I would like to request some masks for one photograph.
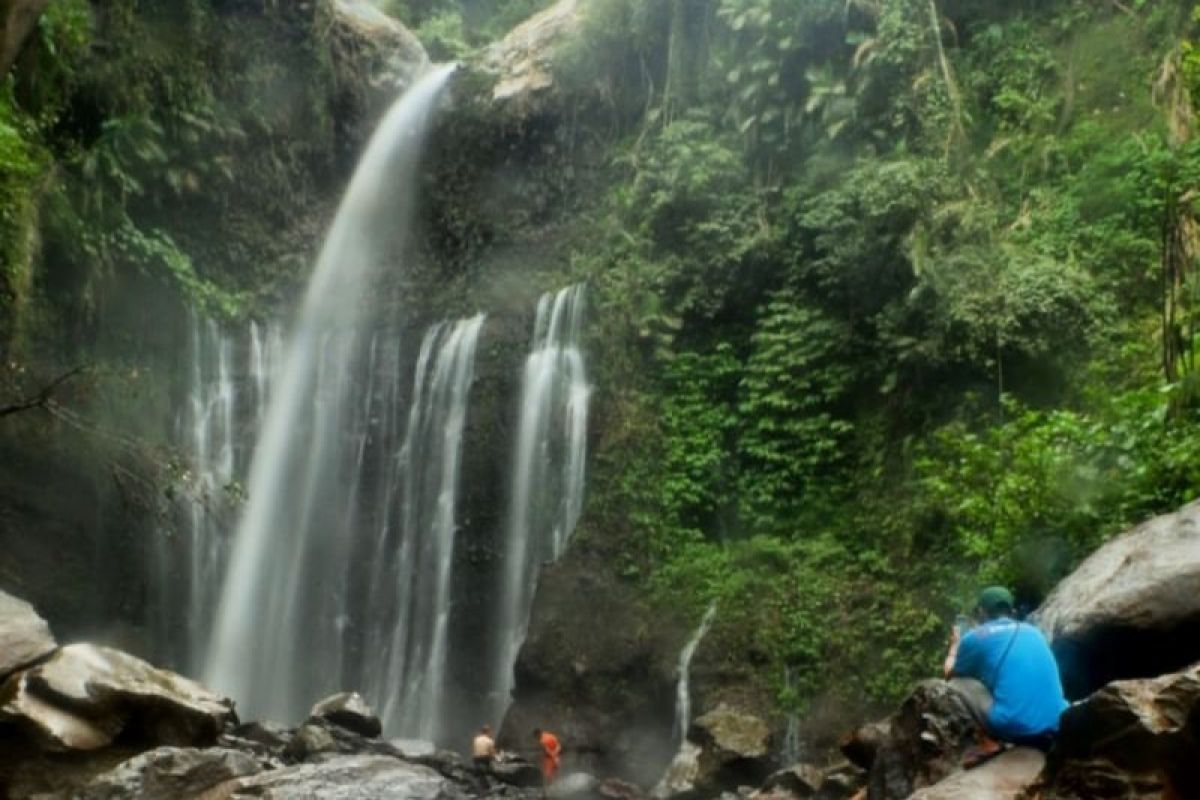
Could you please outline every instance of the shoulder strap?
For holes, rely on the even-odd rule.
[[[1020,630],[1021,623],[1013,619],[1014,629],[1009,639],[1005,649],[993,673],[993,682],[990,688],[994,693],[1001,670]]]

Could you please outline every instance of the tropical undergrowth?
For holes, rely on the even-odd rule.
[[[570,271],[594,285],[606,402],[585,545],[607,551],[648,596],[694,619],[715,599],[723,659],[752,663],[758,680],[793,711],[832,695],[859,709],[892,702],[916,679],[936,672],[948,622],[983,582],[1005,581],[1029,609],[1078,561],[1116,531],[1193,499],[1200,488],[1200,422],[1194,362],[1199,146],[1194,136],[1198,59],[1188,4],[1161,0],[1130,4],[945,0],[708,0],[704,2],[597,0],[584,42],[559,54],[563,72],[605,90],[622,175],[591,222],[593,241],[578,252]]]

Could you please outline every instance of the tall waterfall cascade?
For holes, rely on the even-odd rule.
[[[708,608],[696,630],[680,652],[676,693],[676,709],[674,727],[675,742],[682,744],[685,740],[691,721],[690,665],[696,651],[711,626],[716,614],[717,607],[714,602]]]
[[[541,564],[555,561],[562,555],[580,517],[583,504],[588,414],[590,395],[582,346],[582,335],[585,305],[585,287],[581,284],[543,295],[538,302],[531,346],[524,366],[519,419],[513,454],[509,512],[505,533],[495,629],[498,637],[493,658],[489,719],[501,720],[511,700],[514,664],[525,636]]]
[[[207,652],[204,681],[235,698],[245,715],[297,722],[322,695],[359,683],[365,650],[378,642],[374,619],[364,610],[370,605],[369,577],[359,573],[381,568],[370,560],[380,545],[359,531],[393,530],[386,501],[399,468],[394,463],[401,422],[400,325],[371,324],[364,317],[368,288],[389,244],[408,239],[421,153],[436,103],[454,68],[446,65],[427,72],[389,110],[369,142],[324,243],[288,343],[249,472],[246,503],[235,535]],[[368,697],[378,707],[385,697]]]
[[[407,428],[393,479],[388,482],[389,496],[398,484],[403,505],[398,521],[386,515],[377,530],[371,587],[370,627],[363,670],[363,686],[368,695],[382,699],[379,708],[387,729],[435,742],[443,735],[441,714],[445,703],[452,573],[456,530],[456,513],[464,431],[476,349],[485,317],[478,315],[471,319],[435,325],[425,334],[417,363]],[[390,496],[385,498],[386,508],[392,505]]]
[[[251,321],[247,326],[229,327],[193,313],[189,330],[190,369],[187,378],[187,396],[175,423],[175,443],[187,458],[182,478],[182,512],[171,533],[156,542],[156,572],[150,582],[153,601],[155,641],[165,662],[196,674],[202,667],[221,578],[228,561],[227,526],[235,511],[239,486],[248,473],[250,454],[247,435],[252,439],[267,404],[271,383],[281,357],[282,339],[278,328]]]

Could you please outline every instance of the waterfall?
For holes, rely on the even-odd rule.
[[[161,537],[156,553],[157,571],[151,583],[155,643],[164,662],[194,674],[202,668],[202,657],[211,629],[220,580],[227,563],[228,548],[226,530],[237,501],[237,485],[247,474],[249,448],[242,443],[253,438],[265,408],[272,372],[281,351],[278,329],[268,328],[266,335],[255,321],[250,323],[248,332],[232,329],[191,313],[187,399],[176,422],[175,444],[184,457],[186,469],[181,475],[181,514],[175,535]]]
[[[386,729],[433,742],[442,736],[441,715],[445,699],[452,568],[455,544],[457,498],[468,393],[473,377],[475,351],[484,316],[480,315],[452,324],[434,325],[424,336],[416,368],[407,429],[394,475],[400,479],[403,500],[398,543],[392,540],[392,521],[386,518],[377,533],[375,569],[371,581],[373,627],[363,669],[366,694],[385,699],[379,708]]]
[[[801,721],[798,713],[793,710],[787,713],[785,731],[781,748],[781,757],[783,765],[789,766],[800,762],[804,754],[801,739]],[[794,697],[796,690],[797,676],[796,678],[797,668],[789,665],[785,667],[784,676],[785,686],[788,694]]]
[[[377,435],[394,422],[399,333],[376,327],[368,334],[365,318],[366,292],[387,245],[407,240],[422,145],[435,104],[454,67],[446,66],[429,71],[390,108],[366,149],[324,243],[288,344],[250,468],[247,504],[240,519],[222,589],[204,672],[205,682],[235,698],[245,716],[297,721],[321,695],[343,688],[352,665],[347,660],[372,640],[366,615],[362,571],[372,569],[369,544],[361,547],[355,532],[378,525],[371,513],[387,515],[374,500],[391,492],[379,475],[388,472],[386,446]]]
[[[716,613],[717,608],[714,601],[708,608],[699,625],[680,653],[678,668],[678,679],[676,693],[676,710],[674,728],[675,740],[682,745],[686,738],[691,719],[691,701],[689,681],[691,661],[697,648],[710,628]]]
[[[581,337],[585,297],[583,284],[541,296],[537,307],[533,337],[523,373],[520,413],[513,457],[509,515],[506,527],[502,573],[497,605],[496,644],[489,695],[493,703],[490,719],[501,720],[511,699],[514,662],[524,640],[540,565],[560,558],[582,511],[589,391],[583,357]]]

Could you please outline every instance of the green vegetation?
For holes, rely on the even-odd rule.
[[[797,3],[780,0],[597,0],[584,42],[560,56],[566,74],[608,86],[623,135],[613,167],[622,170],[571,270],[595,284],[603,334],[596,337],[615,418],[594,472],[589,545],[612,553],[649,595],[695,619],[713,598],[722,604],[718,629],[730,661],[758,663],[757,673],[792,708],[833,692],[848,702],[890,703],[914,679],[935,673],[949,620],[982,581],[1008,581],[1030,607],[1073,565],[1115,531],[1194,498],[1200,489],[1200,406],[1195,376],[1199,161],[1193,101],[1200,82],[1190,4],[1160,0],[1128,8],[1078,2],[983,3],[966,0],[863,0]],[[800,683],[782,685],[788,667]]]

